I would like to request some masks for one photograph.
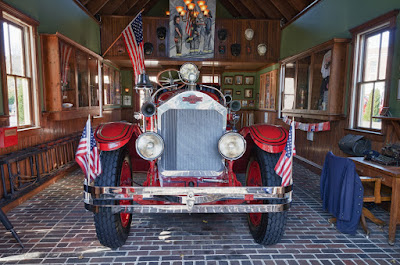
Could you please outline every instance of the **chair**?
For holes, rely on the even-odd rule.
[[[321,197],[323,201],[324,209],[328,210],[334,217],[329,219],[330,224],[336,222],[339,231],[352,234],[356,232],[359,222],[361,222],[362,227],[368,238],[370,233],[365,218],[369,219],[380,226],[386,225],[383,221],[375,217],[367,208],[363,207],[363,202],[369,202],[380,203],[383,201],[390,201],[390,193],[381,191],[385,189],[381,185],[381,177],[359,177],[356,171],[354,163],[350,159],[335,156],[329,151],[325,159],[323,171],[321,175]]]

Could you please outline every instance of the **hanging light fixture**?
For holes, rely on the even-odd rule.
[[[207,8],[209,6],[205,5],[201,5],[203,6],[200,6],[201,11],[203,11],[204,12]]]
[[[180,14],[183,18],[185,16],[187,11],[186,10],[182,10],[180,13]]]
[[[193,1],[191,0],[184,0],[184,3],[187,5],[191,3]]]
[[[204,3],[207,1],[197,1],[197,3],[199,6],[200,7],[206,4]]]
[[[170,11],[167,10],[166,13],[167,17],[168,16],[170,15]]]
[[[187,6],[189,10],[194,10],[195,6],[195,4],[193,3],[189,3]]]
[[[210,11],[211,10],[207,9],[203,11],[204,15],[208,15]]]
[[[182,10],[184,10],[184,7],[180,6],[176,6],[176,9],[179,14],[180,12],[181,14]]]

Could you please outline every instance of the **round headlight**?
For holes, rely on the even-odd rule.
[[[228,132],[221,137],[218,143],[218,148],[221,155],[226,159],[230,160],[234,160],[238,159],[243,155],[246,150],[246,142],[242,135],[238,133],[230,132]]]
[[[141,134],[136,141],[136,149],[139,156],[146,160],[154,160],[161,156],[163,152],[164,148],[164,144],[163,140],[160,135],[157,134],[153,132],[147,132],[142,134]]]
[[[183,81],[193,83],[199,78],[199,75],[200,73],[196,65],[193,63],[187,62],[189,63],[184,63],[181,67],[179,71],[180,75],[183,80]]]

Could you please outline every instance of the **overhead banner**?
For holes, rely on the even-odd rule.
[[[215,18],[216,6],[216,0],[198,1],[190,1],[192,2],[181,0],[170,0],[170,8],[169,55],[170,58],[181,58],[185,59],[192,58],[205,59],[214,57]]]

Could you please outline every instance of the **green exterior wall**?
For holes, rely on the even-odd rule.
[[[282,30],[280,56],[281,59],[297,54],[314,46],[334,38],[352,38],[349,30],[368,21],[395,9],[400,9],[400,1],[396,0],[384,0],[380,1],[372,0],[322,0],[301,17]],[[397,28],[395,34],[395,41],[390,90],[390,97],[389,102],[390,110],[394,116],[400,116],[400,101],[396,100],[398,83],[400,76],[400,15],[397,19]]]
[[[38,29],[39,33],[45,33],[52,34],[59,32],[95,52],[100,54],[101,50],[100,45],[100,26],[90,17],[76,4],[71,0],[5,0],[5,2],[33,18],[37,20],[40,24]]]

